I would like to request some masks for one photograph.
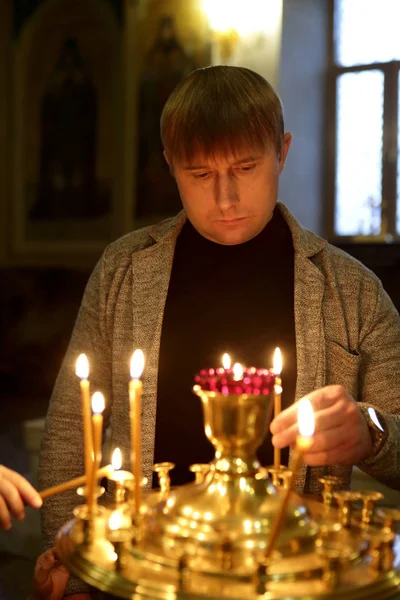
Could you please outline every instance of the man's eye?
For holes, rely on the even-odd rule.
[[[253,165],[244,165],[240,167],[239,166],[239,171],[244,172],[248,172],[254,169],[255,168],[255,164],[251,164]]]
[[[199,173],[195,173],[194,175],[195,179],[206,179],[208,177],[209,173],[210,172],[203,172]]]

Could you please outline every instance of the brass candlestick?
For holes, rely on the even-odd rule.
[[[115,483],[115,489],[114,500],[116,505],[120,505],[126,501],[126,494],[129,489],[130,492],[133,488],[133,482],[134,478],[131,472],[124,470],[114,471],[108,478]]]
[[[189,470],[195,474],[195,484],[200,484],[204,482],[206,478],[206,477],[212,470],[212,468],[210,464],[206,463],[202,464],[203,463],[195,463],[197,464],[190,465]]]
[[[371,559],[370,564],[371,569],[381,572],[386,572],[391,570],[393,565],[393,546],[395,535],[390,531],[383,529],[381,530],[373,528],[368,528],[363,533],[363,538],[367,540],[369,544],[369,555]]]
[[[332,505],[334,497],[333,496],[333,488],[337,486],[340,482],[339,478],[335,476],[326,475],[326,476],[321,477],[317,480],[323,485],[323,489],[322,496],[324,505],[328,507]]]
[[[107,536],[108,541],[113,544],[116,556],[115,559],[115,568],[116,572],[121,573],[125,567],[126,561],[126,548],[127,542],[131,540],[132,536],[131,527],[131,521],[126,519],[124,514],[123,514],[120,509],[112,512],[108,521]]]
[[[361,521],[364,526],[369,525],[373,519],[375,508],[377,502],[383,499],[383,494],[372,490],[360,490],[362,491],[357,491],[363,504],[361,514]]]
[[[353,508],[354,503],[360,500],[360,496],[357,492],[345,491],[340,491],[333,494],[339,505],[340,523],[345,527],[350,527]]]
[[[170,479],[169,472],[175,468],[175,464],[171,462],[164,462],[162,463],[157,463],[153,465],[152,470],[157,473],[161,494],[165,495],[169,493],[170,489]]]
[[[105,493],[105,488],[98,486],[93,489],[89,489],[89,486],[82,486],[77,489],[77,495],[78,495],[86,500],[90,496],[95,499],[95,504],[90,507],[88,503],[77,506],[74,510],[74,514],[77,519],[83,535],[82,542],[83,546],[87,548],[91,545],[96,538],[105,536],[102,533],[102,518],[106,513],[105,508],[97,505],[97,500]]]
[[[280,487],[286,481],[290,480],[290,477],[284,475],[289,471],[288,467],[281,465],[277,467],[273,466],[266,466],[266,470],[271,477],[272,484],[276,487]],[[291,475],[291,470],[290,473]]]
[[[400,510],[395,508],[383,507],[377,508],[377,517],[383,520],[383,529],[391,532],[395,534],[398,528],[398,524],[400,523]]]

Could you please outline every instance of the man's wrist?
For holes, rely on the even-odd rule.
[[[364,404],[360,404],[359,407],[361,413],[367,425],[372,441],[372,449],[370,454],[367,458],[373,458],[379,454],[388,436],[388,429],[384,418],[374,407]]]

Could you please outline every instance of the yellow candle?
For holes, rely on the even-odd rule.
[[[282,368],[282,359],[280,349],[276,348],[274,353],[273,366],[273,371],[277,376],[275,381],[274,392],[274,416],[275,418],[280,414],[281,410],[282,381],[280,377],[281,372]],[[280,448],[274,448],[274,465],[275,469],[279,469],[281,462],[281,452]]]
[[[273,524],[271,533],[265,553],[265,560],[269,559],[273,551],[279,536],[286,514],[291,492],[302,462],[304,453],[312,446],[314,430],[314,415],[311,403],[307,398],[302,398],[298,404],[298,420],[299,434],[296,440],[296,451],[292,470],[292,474],[282,499],[282,501]]]
[[[87,503],[90,511],[93,511],[96,503],[96,497],[95,492],[98,480],[98,475],[97,475],[101,461],[102,449],[102,443],[103,413],[105,405],[104,397],[100,392],[96,392],[92,398],[92,406],[93,414],[92,418],[93,436],[93,467],[91,483],[88,489]]]
[[[65,482],[61,483],[46,489],[40,492],[40,495],[43,501],[44,500],[50,497],[81,486],[86,484],[88,487],[90,483],[87,479],[86,475],[78,477]],[[114,471],[112,465],[108,465],[103,467],[97,471],[97,479],[101,479],[103,477],[112,477]]]
[[[84,442],[84,454],[85,470],[87,481],[91,481],[91,476],[93,460],[93,441],[91,415],[90,390],[90,385],[88,380],[89,372],[89,366],[87,358],[85,354],[81,354],[78,358],[76,365],[76,373],[80,380],[81,399],[82,407]]]
[[[132,470],[134,477],[134,508],[137,515],[139,513],[141,504],[141,482],[142,478],[141,473],[141,409],[142,383],[140,379],[144,366],[144,356],[142,350],[137,350],[132,354],[131,365],[131,380],[129,386],[130,414],[131,436],[131,456]]]

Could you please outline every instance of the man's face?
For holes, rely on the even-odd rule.
[[[283,169],[291,141],[291,134],[287,133],[284,137],[282,152],[280,157],[271,145],[263,153],[249,150],[238,155],[211,159],[200,155],[190,164],[176,164],[170,165],[178,186],[182,202],[188,218],[197,231],[204,237],[214,242],[226,245],[234,245],[246,242],[256,236],[263,229],[270,219],[277,201],[279,177]]]

